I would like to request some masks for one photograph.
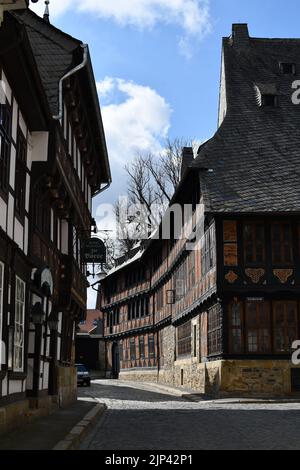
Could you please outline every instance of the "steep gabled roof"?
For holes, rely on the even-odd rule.
[[[36,62],[37,67],[42,80],[52,114],[57,116],[59,109],[59,102],[58,87],[60,79],[73,67],[74,57],[74,52],[79,48],[82,43],[61,31],[45,21],[29,9],[14,11],[10,13],[25,27],[32,49]]]
[[[72,69],[83,62],[83,43],[79,40],[56,28],[51,24],[41,18],[28,8],[23,10],[16,10],[9,13],[25,30],[34,58],[37,67],[52,116],[57,116],[59,113],[59,81]],[[92,65],[89,52],[86,67],[80,73],[80,78],[84,84],[85,94],[90,121],[90,137],[95,142],[96,154],[102,155],[97,162],[99,167],[99,181],[101,179],[98,190],[100,189],[102,183],[111,183],[111,175],[104,132],[100,107]]]
[[[224,62],[226,79],[227,113],[225,119],[213,138],[200,149],[192,167],[207,167],[213,172],[201,172],[200,178],[208,212],[222,213],[269,212],[300,212],[300,106],[292,103],[292,82],[300,79],[300,39],[256,39],[247,37],[246,25],[240,25],[243,35],[223,39]],[[257,93],[259,89],[263,94],[268,90],[277,90],[279,99],[278,107],[264,107],[259,105]],[[280,69],[280,62],[296,64],[296,75],[284,75]],[[235,25],[235,32],[239,32],[239,25]]]

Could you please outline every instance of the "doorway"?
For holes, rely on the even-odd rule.
[[[118,343],[113,343],[112,350],[112,377],[113,379],[117,379],[119,378],[120,366],[120,362],[119,347]]]

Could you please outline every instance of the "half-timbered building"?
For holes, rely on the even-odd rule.
[[[110,172],[100,109],[88,46],[50,25],[48,11],[43,19],[28,9],[28,1],[0,2],[0,76],[1,80],[0,131],[0,337],[1,343],[0,378],[0,432],[29,416],[32,409],[50,409],[55,403],[62,406],[76,399],[76,377],[74,343],[76,325],[85,317],[87,290],[86,266],[81,254],[85,239],[89,238],[92,224],[92,197],[104,190],[110,183]]]
[[[109,345],[109,376],[142,380],[155,380],[213,395],[240,394],[289,394],[300,391],[300,369],[292,360],[292,345],[300,336],[299,310],[300,292],[300,201],[299,178],[300,146],[300,108],[292,98],[300,72],[300,40],[251,38],[246,24],[234,24],[231,37],[223,39],[219,115],[219,126],[215,135],[200,147],[195,159],[190,149],[184,149],[182,179],[172,202],[178,206],[191,205],[195,209],[189,220],[191,229],[196,227],[194,240],[186,232],[176,239],[152,239],[112,270],[102,284],[103,310],[106,314],[106,339]]]

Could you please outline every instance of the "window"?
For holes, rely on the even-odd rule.
[[[158,312],[163,309],[164,305],[164,286],[157,291],[156,298],[157,310]]]
[[[221,328],[222,328],[222,308],[218,305],[209,310],[208,315],[208,353],[209,355],[221,353],[222,351],[222,332]]]
[[[260,265],[264,264],[265,260],[265,231],[263,223],[246,223],[243,229],[244,251],[244,261],[246,265]]]
[[[144,336],[140,336],[142,337],[139,337],[139,355],[140,359],[144,359],[145,357],[145,345]]]
[[[213,224],[206,232],[203,238],[202,243],[202,252],[201,256],[202,260],[202,276],[204,276],[212,270],[215,265],[215,228]]]
[[[149,335],[148,340],[148,344],[149,358],[154,358],[155,356],[155,344],[154,335],[152,334],[153,335]]]
[[[246,346],[247,352],[252,353],[267,353],[271,351],[270,324],[270,313],[269,304],[266,302],[246,302],[246,307],[245,311],[246,317],[246,324],[247,342]]]
[[[191,251],[190,254],[188,262],[189,264],[189,289],[192,289],[195,285],[195,251]]]
[[[188,322],[182,325],[177,328],[177,338],[178,356],[183,356],[191,354],[191,321]]]
[[[185,260],[179,267],[176,271],[174,277],[174,282],[175,298],[176,302],[180,301],[187,294],[188,284],[188,259],[186,258]]]
[[[3,362],[4,364],[5,358],[1,356],[4,353],[2,343],[2,334],[3,314],[3,298],[4,278],[4,267],[3,263],[0,263],[0,371],[2,367]]]
[[[234,302],[230,307],[229,311],[230,339],[230,351],[235,354],[243,353],[242,329],[243,325],[243,304],[240,302]]]
[[[11,123],[12,117],[11,112],[11,108],[7,101],[6,104],[1,104],[0,107],[0,189],[3,193],[7,194],[9,185],[9,164],[10,160],[11,138]]]
[[[287,75],[295,75],[296,73],[296,64],[294,63],[280,63],[280,69],[282,74]]]
[[[131,361],[135,361],[136,357],[136,351],[135,338],[131,338],[130,341],[130,359]]]
[[[35,199],[35,225],[38,230],[43,234],[46,236],[50,237],[51,231],[51,211],[50,207],[46,206],[44,206],[40,196],[39,198],[38,195]]]
[[[153,272],[156,272],[158,270],[162,263],[162,251],[160,250],[154,255],[153,260]]]
[[[197,357],[197,325],[194,325],[193,332],[193,340],[194,348],[193,346],[194,353],[194,357]]]
[[[26,175],[27,153],[27,143],[25,138],[20,128],[19,127],[17,137],[17,143],[16,166],[16,171],[15,194],[15,206],[16,212],[20,217],[24,217],[25,205],[26,181]]]
[[[148,316],[149,312],[149,299],[145,297],[141,299],[141,317],[143,318],[147,316]]]
[[[25,317],[25,283],[17,277],[16,280],[15,306],[15,311],[14,334],[14,363],[13,367],[14,371],[19,372],[23,372],[24,366],[24,339]]]
[[[271,230],[272,234],[272,257],[274,265],[280,265],[293,264],[292,234],[290,223],[274,223]]]
[[[278,101],[279,103],[278,97],[277,95],[269,94],[263,94],[262,97],[262,106],[267,107],[274,107],[278,106]]]
[[[276,353],[287,353],[291,351],[291,347],[293,342],[298,338],[297,329],[297,302],[274,302],[273,306],[274,320],[274,349]]]

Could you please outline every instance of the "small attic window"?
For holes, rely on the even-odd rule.
[[[282,74],[287,75],[295,75],[296,73],[296,64],[294,63],[289,63],[285,62],[287,63],[280,63],[280,69]]]
[[[263,94],[262,97],[262,106],[267,107],[274,107],[278,106],[278,97],[277,95],[269,94]]]

